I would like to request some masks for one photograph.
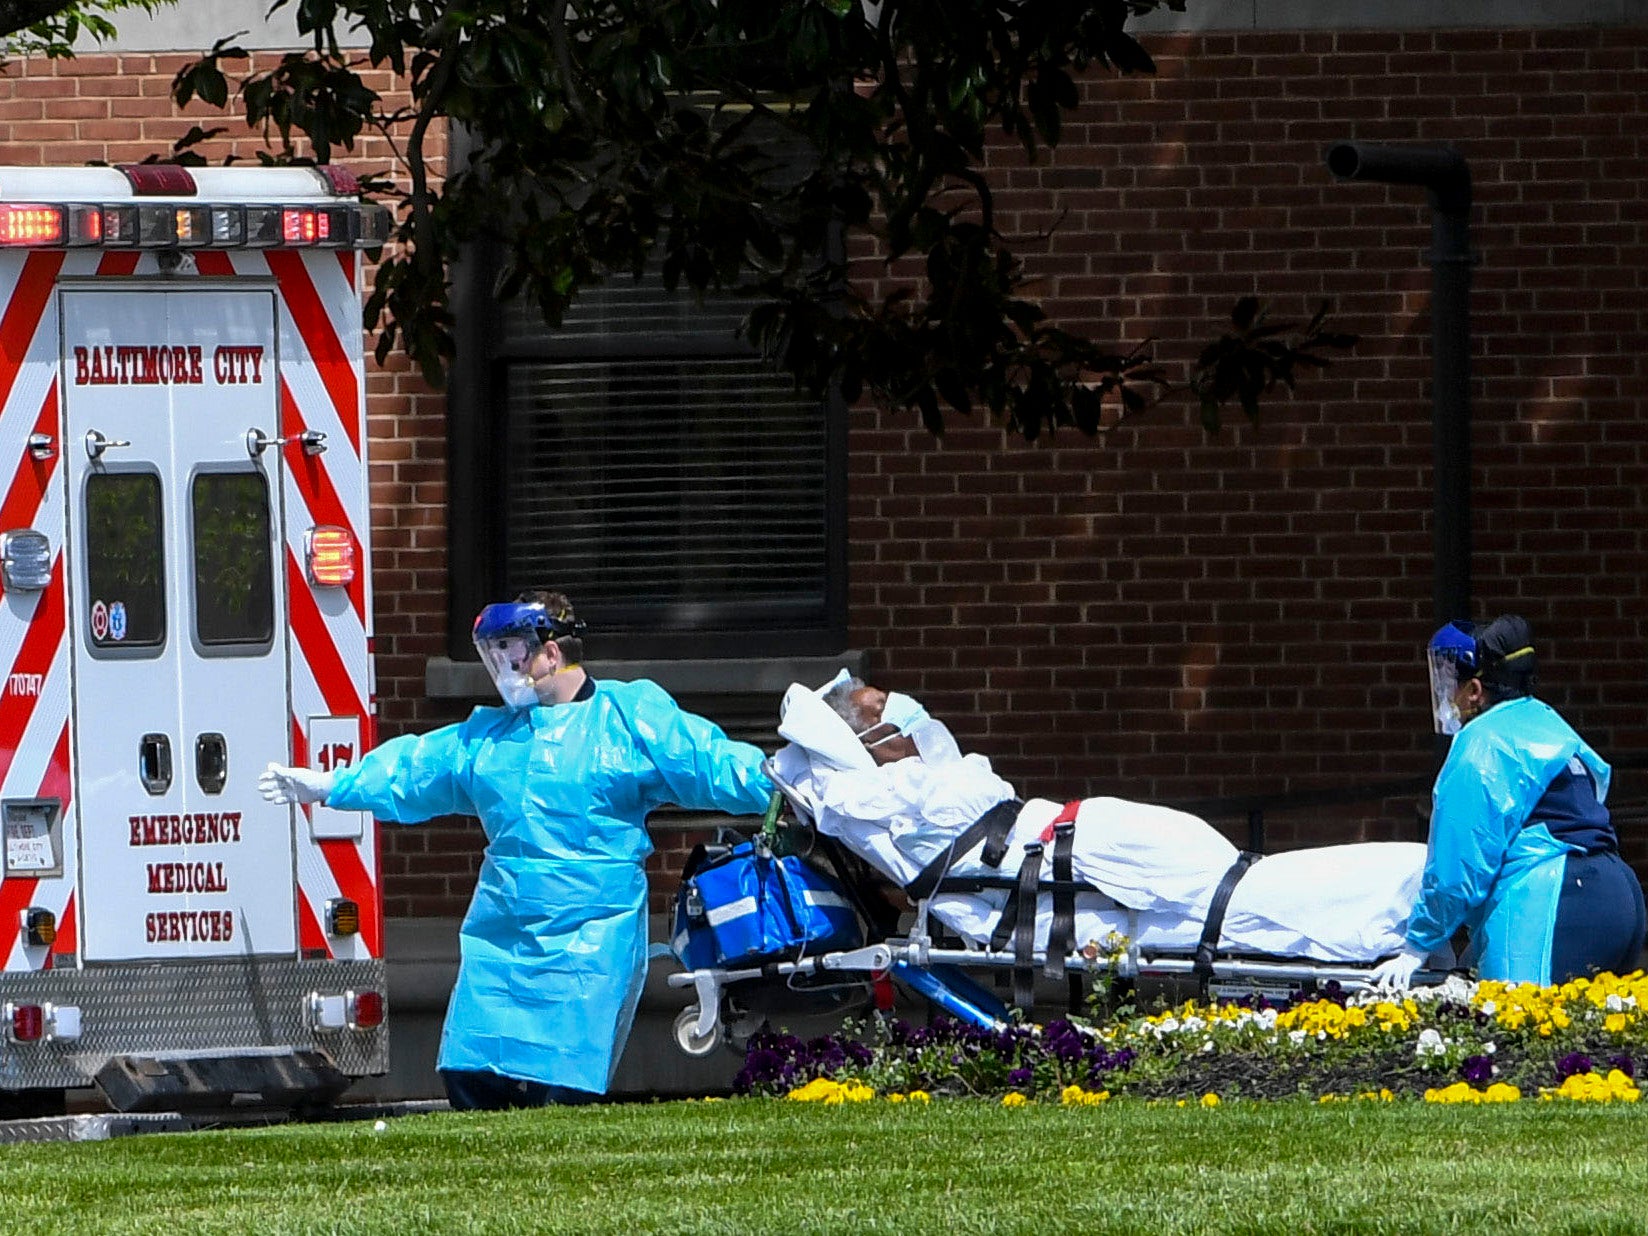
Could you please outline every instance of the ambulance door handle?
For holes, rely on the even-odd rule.
[[[220,793],[224,787],[227,777],[227,753],[225,737],[220,733],[203,733],[197,736],[195,748],[197,782],[205,793],[213,795]]]
[[[85,448],[90,459],[94,461],[98,460],[107,448],[130,447],[130,441],[108,439],[99,431],[93,429],[86,432],[85,439]]]
[[[144,734],[140,742],[140,779],[146,791],[152,795],[162,795],[169,789],[172,779],[171,747],[168,735],[157,733]]]
[[[249,456],[255,459],[271,446],[280,447],[294,442],[300,444],[305,455],[314,456],[325,452],[327,435],[323,431],[310,430],[297,434],[271,439],[259,428],[254,427],[247,430],[245,441]]]

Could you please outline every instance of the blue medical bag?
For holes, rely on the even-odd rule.
[[[689,859],[676,900],[672,946],[677,959],[688,969],[752,965],[862,946],[863,940],[858,918],[847,895],[836,880],[797,855],[777,855],[760,839],[729,846],[697,847]]]

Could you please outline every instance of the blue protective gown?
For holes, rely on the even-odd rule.
[[[1428,953],[1447,941],[1462,924],[1469,928],[1480,978],[1547,985],[1551,980],[1552,944],[1567,855],[1584,852],[1584,847],[1556,838],[1547,824],[1532,818],[1555,780],[1567,773],[1588,777],[1598,805],[1606,799],[1611,769],[1553,708],[1530,696],[1497,703],[1464,725],[1454,739],[1434,787],[1429,847],[1420,893],[1410,917],[1406,940],[1415,950]]]
[[[520,710],[485,706],[457,725],[389,741],[337,774],[327,805],[405,824],[454,813],[478,816],[488,839],[476,889],[461,930],[461,960],[437,1058],[439,1069],[479,1071],[598,1093],[605,1091],[625,1045],[645,976],[648,953],[647,885],[643,863],[653,848],[644,823],[649,812],[664,804],[741,814],[763,812],[772,792],[758,748],[730,740],[713,724],[681,709],[658,685],[639,681],[598,684],[586,700]]]

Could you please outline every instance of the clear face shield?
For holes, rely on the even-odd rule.
[[[525,708],[541,703],[531,667],[546,645],[535,629],[507,628],[503,623],[514,616],[502,611],[520,608],[515,606],[488,606],[476,621],[473,642],[504,704],[513,708]]]
[[[1434,728],[1436,733],[1446,735],[1456,734],[1463,724],[1454,697],[1462,681],[1458,661],[1444,651],[1432,650],[1427,655],[1430,682]]]
[[[1427,656],[1434,728],[1438,734],[1454,735],[1464,724],[1455,699],[1460,686],[1475,676],[1477,659],[1475,639],[1463,623],[1450,623],[1436,632],[1427,650]]]

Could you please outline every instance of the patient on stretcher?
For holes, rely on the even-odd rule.
[[[817,691],[795,683],[785,694],[779,733],[788,742],[773,758],[771,769],[818,828],[905,888],[956,845],[957,839],[998,804],[1017,800],[1013,786],[995,774],[987,757],[961,753],[946,728],[906,697],[891,697],[844,675]],[[1401,948],[1407,916],[1419,889],[1426,848],[1416,843],[1381,842],[1341,845],[1269,855],[1254,861],[1229,892],[1218,944],[1219,952],[1368,964]],[[1167,954],[1195,951],[1219,886],[1239,857],[1235,847],[1201,818],[1169,808],[1102,796],[1077,803],[1068,849],[1074,877],[1100,890],[1075,896],[1076,948],[1114,933],[1127,936],[1143,951]],[[1026,846],[1046,836],[1065,805],[1035,798],[1009,811],[1005,858],[996,869],[986,865],[982,843],[953,854],[949,877],[1009,876],[1018,871]],[[989,941],[1010,895],[1006,888],[939,893],[929,901],[933,915],[974,946]],[[1051,894],[1041,894],[1036,915],[1037,947],[1045,947],[1053,915]],[[1433,959],[1445,969],[1452,957]]]

